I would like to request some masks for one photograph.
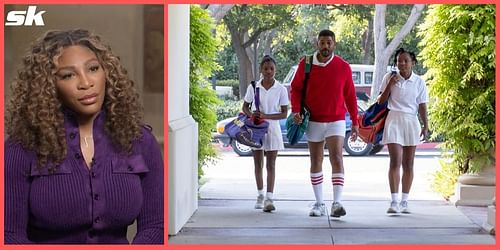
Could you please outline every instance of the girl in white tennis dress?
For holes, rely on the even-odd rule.
[[[400,49],[396,51],[394,60],[400,72],[393,74],[389,73],[384,76],[378,102],[381,103],[388,101],[389,112],[385,122],[382,144],[387,144],[390,158],[389,179],[389,183],[391,194],[391,204],[386,213],[410,213],[407,200],[413,179],[413,164],[415,155],[416,145],[420,144],[420,138],[426,138],[428,133],[427,109],[426,104],[429,98],[424,80],[419,76],[415,74],[412,70],[417,61],[414,53]],[[398,202],[398,193],[401,178],[402,190],[401,202]],[[419,115],[423,124],[421,125],[418,119],[417,114]],[[400,171],[401,165],[403,170],[402,176],[400,176]]]
[[[257,201],[255,205],[255,209],[262,209],[266,212],[270,212],[276,209],[273,202],[273,195],[275,176],[275,164],[278,151],[284,149],[284,147],[279,120],[286,118],[289,101],[287,89],[274,79],[276,68],[275,60],[271,56],[265,55],[260,64],[260,71],[263,77],[255,84],[255,88],[258,89],[260,103],[259,108],[260,112],[256,111],[254,99],[255,95],[254,87],[249,84],[244,100],[242,110],[248,116],[254,116],[266,120],[269,124],[268,131],[263,139],[262,148],[252,148],[254,161],[256,183],[258,191]],[[267,191],[264,197],[263,174],[264,153],[266,157],[267,183]]]

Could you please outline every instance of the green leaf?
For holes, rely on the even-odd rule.
[[[199,131],[198,152],[198,159],[199,179],[203,174],[202,167],[208,163],[213,161],[217,158],[217,154],[211,144],[212,136],[212,131],[217,121],[215,108],[221,101],[215,96],[215,91],[211,89],[211,85],[206,79],[212,75],[213,72],[221,67],[214,61],[217,54],[217,41],[212,31],[215,27],[213,20],[209,15],[207,11],[202,9],[196,5],[191,5],[190,12],[190,89],[189,87],[190,106],[189,110],[194,119],[198,124]]]
[[[429,69],[425,76],[429,85],[429,95],[434,98],[429,110],[429,120],[432,132],[443,134],[447,139],[445,146],[453,151],[452,162],[444,166],[440,173],[435,176],[437,182],[446,179],[445,175],[453,172],[452,167],[461,173],[466,172],[476,172],[491,163],[490,151],[495,147],[495,57],[495,5],[447,5],[431,5],[424,22],[419,28],[419,36],[423,39],[419,45],[422,49],[421,56],[425,64]]]

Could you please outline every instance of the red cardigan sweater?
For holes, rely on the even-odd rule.
[[[340,57],[335,55],[332,61],[327,66],[323,66],[312,65],[311,71],[308,79],[305,103],[311,114],[310,121],[321,122],[332,122],[340,120],[345,120],[345,114],[348,110],[350,117],[357,117],[358,113],[356,96],[354,84],[352,78],[352,72],[348,63]],[[291,84],[291,98],[292,112],[297,113],[300,111],[300,106],[302,97],[303,83],[305,76],[304,68],[305,66],[304,57],[300,62],[297,71]],[[357,119],[351,119],[354,126],[359,124]]]

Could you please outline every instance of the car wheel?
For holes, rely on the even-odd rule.
[[[351,131],[347,132],[345,137],[344,140],[344,148],[346,152],[350,155],[355,156],[363,156],[368,154],[372,149],[373,145],[370,143],[365,143],[359,136],[356,141],[350,141]]]
[[[374,155],[381,151],[384,147],[384,145],[382,144],[376,144],[378,145],[373,145],[373,146],[370,152],[369,151],[369,155]]]
[[[240,156],[250,156],[252,155],[252,151],[250,147],[242,144],[240,143],[236,140],[232,140],[231,145],[235,153],[236,153]]]

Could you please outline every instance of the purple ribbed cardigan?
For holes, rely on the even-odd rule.
[[[81,153],[78,125],[73,114],[65,111],[65,124],[68,153],[55,174],[48,174],[47,169],[40,171],[36,168],[36,157],[34,152],[28,151],[12,140],[8,139],[5,144],[5,227],[4,238],[6,244],[62,244],[66,243],[81,244],[91,243],[128,244],[126,237],[127,227],[137,219],[137,233],[132,244],[163,244],[163,206],[163,162],[160,148],[149,129],[143,128],[141,138],[134,142],[132,155],[122,155],[113,146],[109,138],[104,131],[105,115],[102,111],[94,121],[93,134],[95,151],[93,166],[89,169],[86,165]]]

